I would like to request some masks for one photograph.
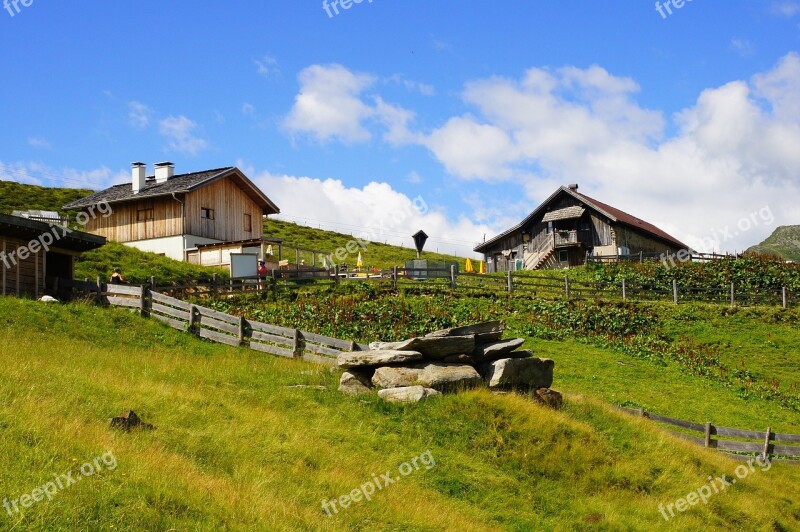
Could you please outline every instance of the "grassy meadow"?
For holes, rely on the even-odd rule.
[[[800,469],[776,463],[767,471],[756,469],[749,477],[667,522],[659,512],[659,504],[669,504],[708,483],[708,475],[733,477],[737,462],[679,440],[649,423],[614,411],[573,374],[584,359],[584,375],[616,362],[619,356],[582,345],[534,342],[532,347],[557,359],[555,388],[569,391],[565,409],[556,413],[519,395],[493,395],[481,389],[412,406],[386,405],[372,395],[351,399],[335,392],[338,376],[326,368],[207,343],[120,309],[102,309],[82,304],[54,305],[4,298],[0,300],[0,363],[1,497],[15,498],[110,450],[119,465],[68,487],[16,515],[0,514],[0,528],[19,530],[85,529],[296,530],[375,528],[381,530],[682,529],[792,530],[800,526],[800,503],[796,499]],[[397,476],[398,466],[427,451],[436,463],[431,469],[421,468],[364,500],[328,517],[320,502],[344,495],[386,471]],[[131,408],[157,429],[124,433],[109,429],[108,419]],[[745,409],[746,401],[725,390],[690,382],[696,391]],[[630,371],[630,386],[639,387],[649,376]],[[606,383],[610,390],[624,390],[625,382]],[[326,391],[289,387],[296,385],[325,386]]]

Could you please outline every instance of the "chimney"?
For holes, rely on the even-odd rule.
[[[569,184],[568,186],[569,190],[574,191],[572,192],[577,192],[579,187],[578,184]]]
[[[161,184],[166,182],[170,178],[174,176],[174,164],[170,162],[155,163],[155,180],[157,184]]]
[[[139,162],[131,162],[132,170],[132,190],[134,194],[136,194],[145,187],[146,177],[146,167],[145,163]]]

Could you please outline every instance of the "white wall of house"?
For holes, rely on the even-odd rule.
[[[192,235],[175,236],[137,241],[125,242],[124,245],[136,248],[143,251],[164,255],[169,258],[180,261],[185,261],[185,249],[195,248],[199,244],[219,243],[220,241]]]

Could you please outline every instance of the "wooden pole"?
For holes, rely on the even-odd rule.
[[[241,346],[244,342],[246,326],[246,322],[244,317],[240,315],[239,320],[239,322],[238,327],[239,325],[238,336],[239,343]]]
[[[570,289],[568,277],[566,274],[564,278],[565,282],[565,295],[568,300],[570,297]]]
[[[456,287],[456,275],[455,270],[456,266],[452,264],[451,265],[450,270],[451,286],[454,290]]]
[[[768,427],[768,428],[765,435],[765,439],[763,451],[763,459],[766,460],[769,454],[769,446],[771,438],[771,427]]]
[[[398,266],[394,266],[392,275],[393,287],[396,291],[398,284]]]
[[[735,305],[735,286],[733,281],[732,280],[730,287],[730,305],[733,306]]]
[[[507,288],[508,292],[513,292],[514,289],[513,284],[513,280],[512,271],[510,270],[508,271],[507,272]]]
[[[782,286],[782,306],[784,309],[787,308],[787,293],[785,285],[783,288]]]
[[[627,299],[626,280],[623,276],[622,283],[622,296],[623,300],[626,300]]]
[[[677,279],[673,279],[673,296],[674,304],[677,305],[678,303],[678,296]]]
[[[704,447],[710,449],[711,445],[712,423],[708,421],[705,425],[705,434]]]

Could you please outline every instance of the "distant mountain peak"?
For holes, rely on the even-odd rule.
[[[791,260],[796,262],[800,262],[800,225],[778,226],[771,235],[760,244],[751,247],[746,251],[750,252],[765,253],[779,256],[787,260]]]

